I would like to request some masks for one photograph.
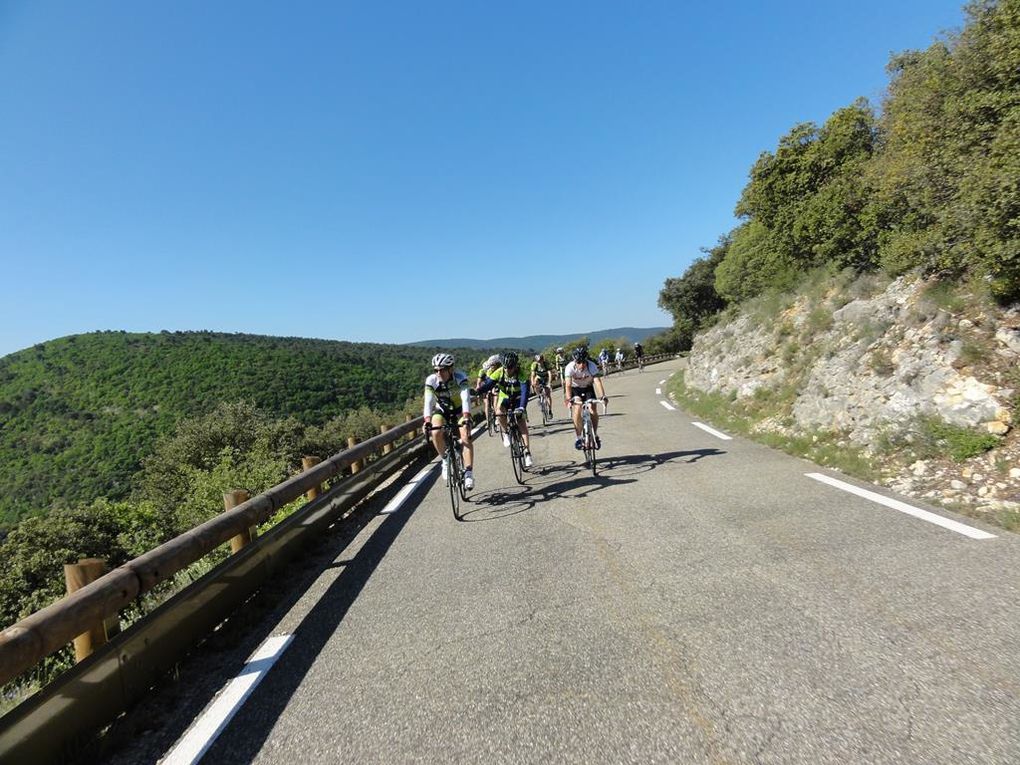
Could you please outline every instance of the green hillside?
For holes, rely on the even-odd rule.
[[[133,476],[159,436],[168,434],[179,419],[209,413],[219,402],[250,401],[260,410],[282,417],[292,416],[307,425],[317,425],[357,407],[398,408],[418,393],[433,349],[418,347],[199,332],[148,334],[100,332],[55,339],[0,359],[0,524],[59,505],[128,496]],[[484,354],[465,351],[464,360]]]

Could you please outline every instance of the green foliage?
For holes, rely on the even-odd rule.
[[[919,419],[917,431],[918,437],[914,448],[920,458],[934,458],[947,454],[958,462],[984,453],[998,445],[1000,439],[992,434],[982,431],[953,425],[937,417],[927,416]]]
[[[96,557],[106,559],[108,567],[112,568],[163,542],[171,530],[165,519],[150,503],[113,502],[98,500],[90,505],[71,509],[62,509],[46,515],[27,518],[15,526],[0,544],[0,559],[5,563],[0,569],[0,624],[6,626],[49,604],[64,594],[63,564],[77,562],[79,558]]]
[[[0,524],[55,507],[87,503],[98,497],[124,499],[133,489],[133,479],[160,436],[170,433],[179,420],[212,412],[223,401],[245,401],[274,417],[294,420],[287,427],[319,425],[367,405],[396,412],[410,396],[417,396],[435,348],[428,348],[208,333],[133,334],[101,331],[52,341],[0,358]],[[457,351],[458,365],[469,369],[488,354]],[[226,430],[210,437],[226,446],[238,423],[223,423]]]
[[[669,342],[676,345],[678,350],[689,350],[694,332],[704,326],[707,321],[725,307],[726,302],[716,290],[716,269],[723,260],[730,245],[729,239],[723,238],[716,247],[706,251],[706,257],[695,260],[681,277],[667,279],[658,299],[659,306],[674,316],[673,336]],[[646,349],[651,353],[651,345],[646,345]]]
[[[735,212],[742,222],[722,239],[722,260],[713,263],[715,296],[733,305],[763,294],[800,288],[808,270],[824,265],[863,273],[880,267],[893,276],[915,269],[955,281],[967,276],[985,279],[992,295],[1002,303],[1020,300],[1020,0],[979,0],[968,5],[965,28],[923,51],[909,51],[893,57],[889,65],[890,81],[879,118],[863,99],[833,113],[821,128],[811,123],[798,124],[782,137],[774,152],[764,151],[753,166]],[[673,312],[676,330],[687,338],[712,319],[687,308],[692,299],[681,292],[688,274],[666,282],[659,304]]]
[[[968,22],[961,32],[920,52],[912,51],[893,58],[889,68],[892,78],[880,125],[885,142],[881,162],[874,165],[876,217],[893,222],[883,234],[880,249],[882,263],[896,271],[919,265],[929,272],[956,274],[970,272],[989,276],[995,296],[1006,301],[1020,298],[1020,57],[1020,4],[1015,0],[975,2],[967,7]]]

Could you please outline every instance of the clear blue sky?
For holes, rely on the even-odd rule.
[[[0,0],[0,356],[58,336],[101,329],[219,331],[393,342],[448,336],[489,337],[670,324],[655,303],[660,287],[733,226],[732,211],[754,159],[799,121],[819,121],[860,95],[878,101],[887,81],[884,67],[891,52],[928,46],[939,33],[963,24],[962,0],[895,0],[736,2],[379,2],[7,2]]]

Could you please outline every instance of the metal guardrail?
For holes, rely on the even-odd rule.
[[[384,456],[309,503],[134,624],[97,651],[0,718],[0,762],[44,762],[62,758],[75,741],[98,729],[143,696],[162,674],[180,660],[187,651],[246,600],[277,569],[317,532],[362,500],[384,480],[429,450],[420,438],[391,451],[393,443],[420,429],[420,419],[416,418],[343,451],[119,567],[64,598],[0,632],[0,685],[7,683],[150,590],[226,542],[269,518],[275,511],[370,456],[382,452]],[[645,365],[676,358],[672,353],[644,358]],[[632,360],[624,369],[637,367]]]

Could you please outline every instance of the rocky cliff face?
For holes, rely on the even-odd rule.
[[[832,431],[874,455],[879,442],[888,447],[890,437],[910,440],[912,431],[923,418],[1000,436],[1011,433],[1020,377],[1020,306],[1006,311],[991,305],[933,300],[931,286],[918,278],[900,277],[876,293],[853,296],[851,287],[832,288],[814,298],[802,297],[773,317],[744,313],[697,336],[690,357],[685,384],[696,389],[740,399],[769,397],[785,402],[783,411],[760,423],[757,428],[798,432]],[[1019,479],[1017,433],[999,441],[1005,451],[993,457],[1012,462],[1013,476],[1004,476],[1007,486],[991,494],[1008,493],[1014,479]],[[889,476],[900,490],[929,496],[930,488],[915,492],[903,482],[938,472],[933,468],[915,465],[907,476]],[[965,488],[946,487],[946,497],[967,502]],[[970,485],[962,475],[946,470],[947,481]],[[970,474],[985,475],[970,466]]]

